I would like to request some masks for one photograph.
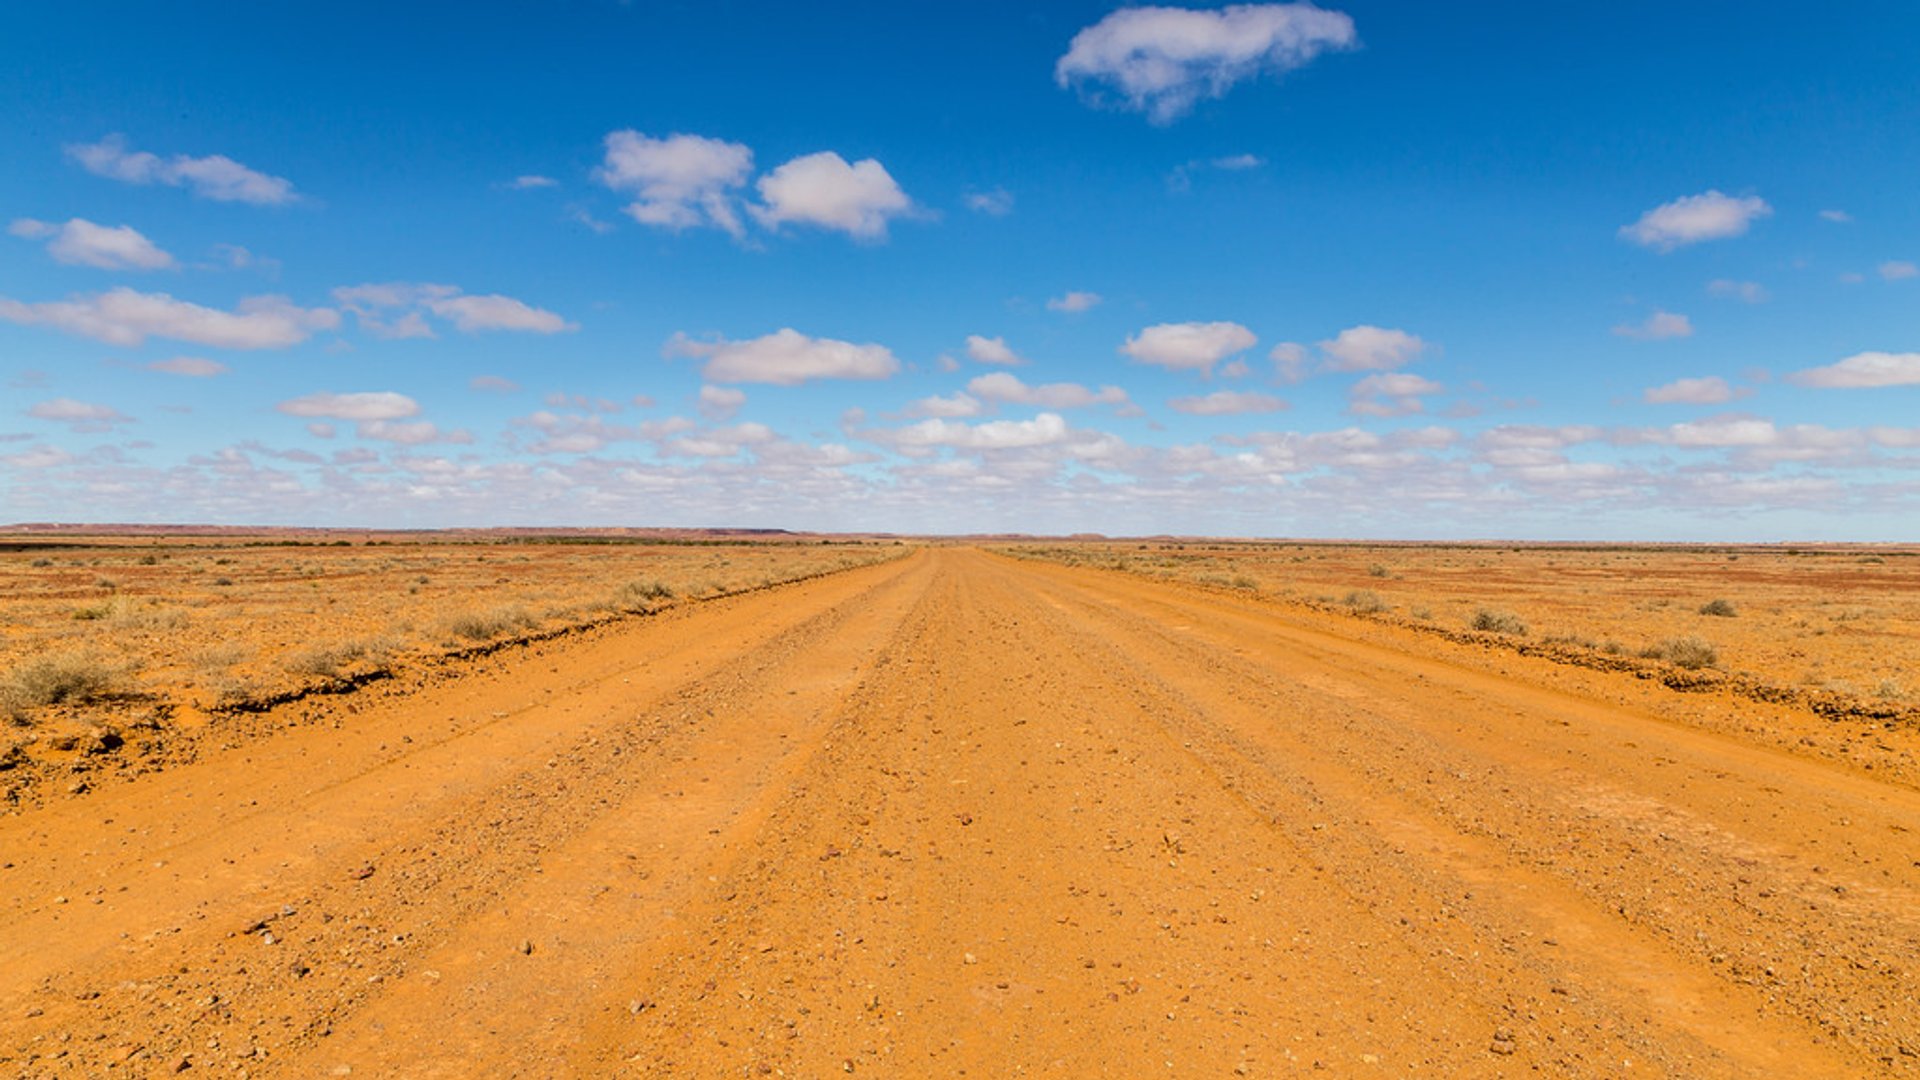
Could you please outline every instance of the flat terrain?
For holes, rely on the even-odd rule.
[[[1908,723],[1831,718],[1792,702],[1697,690],[1225,588],[956,548],[926,548],[890,561],[604,624],[212,724],[194,759],[0,816],[0,1072],[8,1075],[497,1076],[1285,1076],[1871,1076],[1920,1074],[1920,738]]]

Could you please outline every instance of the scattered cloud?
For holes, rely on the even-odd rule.
[[[528,190],[558,187],[558,181],[550,177],[534,174],[520,175],[506,184],[511,190]]]
[[[1305,346],[1294,342],[1281,342],[1272,347],[1268,355],[1275,366],[1276,377],[1287,383],[1296,383],[1305,377],[1308,359],[1308,352]]]
[[[1100,304],[1103,298],[1100,294],[1088,291],[1070,291],[1061,296],[1048,299],[1045,306],[1048,310],[1069,313],[1079,313],[1087,311]]]
[[[1054,69],[1060,87],[1077,87],[1096,105],[1116,95],[1119,106],[1146,114],[1152,123],[1167,124],[1186,114],[1199,99],[1223,97],[1235,84],[1266,74],[1277,75],[1306,65],[1325,51],[1355,48],[1358,40],[1350,17],[1305,3],[1234,5],[1215,11],[1157,7],[1123,7],[1076,34]]]
[[[990,216],[1005,216],[1011,212],[1015,201],[1014,196],[1003,187],[996,187],[982,191],[970,191],[963,194],[963,203],[969,210]]]
[[[862,240],[884,240],[889,220],[912,212],[913,204],[878,160],[866,159],[850,164],[837,153],[825,151],[794,158],[759,179],[756,185],[764,204],[751,207],[756,220],[770,229],[792,222],[840,231]]]
[[[892,433],[892,440],[896,445],[906,447],[947,447],[975,450],[1008,450],[1050,445],[1064,441],[1069,435],[1069,428],[1063,417],[1053,412],[1043,412],[1028,420],[1001,420],[969,424],[933,417]]]
[[[889,349],[877,344],[857,344],[833,339],[809,337],[788,327],[759,338],[739,341],[695,339],[679,332],[669,339],[663,351],[668,356],[704,357],[703,378],[712,383],[765,383],[790,387],[812,379],[885,379],[899,371],[899,361]]]
[[[1819,217],[1827,222],[1844,224],[1853,222],[1854,218],[1847,211],[1836,209],[1823,209],[1818,212]]]
[[[1196,370],[1209,375],[1215,364],[1254,345],[1258,338],[1247,328],[1235,322],[1217,321],[1161,324],[1148,327],[1128,338],[1118,351],[1140,362],[1176,370]]]
[[[711,420],[722,421],[731,419],[746,402],[748,396],[738,388],[703,385],[698,394],[698,407],[701,414]]]
[[[1191,189],[1193,180],[1197,173],[1209,170],[1226,171],[1245,171],[1262,167],[1266,164],[1265,159],[1249,152],[1206,159],[1193,159],[1175,167],[1167,177],[1168,187],[1175,192],[1185,192]]]
[[[1123,406],[1129,403],[1127,392],[1115,386],[1103,386],[1096,391],[1078,383],[1027,384],[1009,372],[995,372],[973,378],[967,385],[967,394],[980,400],[1054,409],[1069,409],[1105,405]]]
[[[753,152],[743,144],[689,134],[674,134],[659,140],[627,128],[605,136],[605,160],[594,176],[612,190],[635,192],[636,199],[625,208],[626,214],[642,224],[676,231],[697,226],[714,226],[737,238],[745,235],[735,192],[744,185],[752,170]]]
[[[1643,323],[1617,325],[1611,330],[1615,335],[1638,340],[1659,340],[1690,337],[1695,330],[1687,316],[1656,309]]]
[[[1770,297],[1768,290],[1760,283],[1727,279],[1714,279],[1708,283],[1707,290],[1710,295],[1722,298],[1736,299],[1749,304],[1758,304],[1766,302]]]
[[[1404,331],[1363,324],[1343,330],[1333,339],[1319,342],[1319,347],[1329,358],[1325,369],[1335,371],[1383,371],[1396,369],[1416,360],[1427,351],[1428,343],[1416,335]]]
[[[979,415],[987,407],[980,400],[964,392],[957,392],[946,396],[931,396],[914,401],[904,411],[904,415],[914,417],[964,418]]]
[[[1644,400],[1651,404],[1681,404],[1698,405],[1721,404],[1732,400],[1736,393],[1724,378],[1716,376],[1694,378],[1682,378],[1661,386],[1648,389],[1643,394]]]
[[[1637,244],[1664,252],[1699,242],[1740,236],[1747,233],[1753,220],[1771,215],[1773,209],[1758,196],[1731,197],[1714,189],[1701,194],[1682,197],[1647,211],[1635,222],[1620,229],[1621,236]]]
[[[1252,414],[1279,412],[1289,407],[1285,401],[1275,396],[1259,392],[1221,390],[1206,395],[1175,398],[1167,403],[1177,412],[1193,415],[1210,416]]]
[[[979,363],[1015,366],[1026,364],[1026,360],[1015,353],[1005,342],[1003,337],[987,337],[980,335],[969,335],[966,340],[966,351],[969,358]]]
[[[395,391],[342,393],[319,392],[280,402],[276,407],[281,412],[290,416],[356,421],[389,421],[409,418],[418,414],[421,408],[414,399]]]
[[[531,306],[519,300],[498,294],[469,295],[452,285],[396,282],[337,287],[332,294],[335,302],[354,314],[362,331],[384,339],[433,338],[436,334],[425,316],[430,315],[449,321],[461,332],[512,331],[551,334],[575,331],[579,326],[550,311]]]
[[[113,133],[93,144],[72,144],[65,148],[69,157],[93,174],[136,185],[160,184],[191,189],[196,195],[216,201],[248,203],[258,205],[284,205],[299,198],[290,181],[253,170],[221,154],[197,158],[179,154],[164,159],[150,152],[130,150],[124,137]]]
[[[521,386],[517,383],[502,376],[486,374],[473,377],[469,382],[469,389],[476,391],[496,393],[514,393],[521,390]]]
[[[131,419],[109,406],[62,397],[36,403],[26,411],[28,415],[35,418],[63,424],[76,433],[97,433],[110,430],[117,425],[131,422]]]
[[[22,218],[12,222],[8,231],[14,236],[31,239],[49,239],[45,249],[55,261],[68,265],[81,265],[110,270],[147,270],[172,269],[178,265],[173,257],[130,226],[106,227],[78,217],[60,224]]]
[[[1920,385],[1920,353],[1863,352],[1846,358],[1832,365],[1799,371],[1788,376],[1788,381],[1805,386],[1821,388],[1873,388],[1907,385]]]
[[[1876,271],[1883,281],[1891,281],[1902,280],[1920,277],[1920,267],[1913,262],[1901,260],[1888,260],[1877,265]]]
[[[206,358],[187,356],[178,357],[150,362],[145,366],[149,370],[182,377],[205,378],[221,375],[230,370],[227,365]]]
[[[1370,375],[1358,381],[1350,390],[1349,411],[1356,415],[1390,417],[1418,413],[1425,409],[1421,397],[1438,393],[1444,388],[1440,384],[1411,373],[1391,372]]]
[[[142,293],[122,286],[103,293],[71,297],[64,301],[27,303],[0,296],[0,319],[24,325],[44,325],[118,346],[137,347],[149,336],[220,348],[239,349],[285,348],[305,341],[317,332],[339,326],[339,312],[325,308],[300,308],[283,296],[260,296],[243,299],[231,313],[179,300],[165,293]]]

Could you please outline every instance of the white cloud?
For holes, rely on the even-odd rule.
[[[630,217],[645,225],[678,230],[705,224],[719,228],[738,238],[744,234],[734,191],[744,185],[752,169],[753,152],[745,145],[696,135],[674,134],[660,140],[629,129],[612,132],[605,137],[606,156],[595,177],[611,189],[636,192],[636,200],[625,208]]]
[[[64,424],[76,433],[95,433],[109,430],[117,424],[130,422],[130,418],[107,406],[63,397],[37,403],[27,410],[28,415],[35,418]]]
[[[968,192],[963,195],[963,204],[970,210],[991,216],[1004,216],[1011,212],[1015,201],[1013,195],[1003,187],[996,187],[989,190]]]
[[[1173,399],[1167,404],[1176,411],[1192,415],[1217,416],[1278,412],[1288,407],[1285,401],[1273,395],[1251,391],[1231,391],[1221,390],[1202,396],[1192,396]]]
[[[948,396],[932,396],[916,400],[907,407],[905,415],[918,417],[961,418],[979,415],[986,408],[980,400],[964,392],[957,392]]]
[[[1911,261],[1897,260],[1891,260],[1880,263],[1875,269],[1881,278],[1886,281],[1902,280],[1920,277],[1920,267]]]
[[[1619,230],[1621,236],[1637,244],[1666,252],[1697,242],[1735,237],[1746,234],[1754,220],[1770,215],[1773,209],[1758,196],[1731,197],[1714,189],[1701,194],[1682,197],[1645,212],[1637,221]]]
[[[978,450],[1006,450],[1050,445],[1064,441],[1069,435],[1068,425],[1058,413],[1044,412],[1031,419],[1018,421],[1001,420],[972,425],[937,418],[925,420],[893,433],[891,438],[897,445],[926,447],[941,446]]]
[[[1695,448],[1751,447],[1770,445],[1778,439],[1779,432],[1771,421],[1749,417],[1727,416],[1700,421],[1673,425],[1666,430],[1665,440],[1676,446]]]
[[[1387,372],[1368,376],[1358,381],[1350,390],[1350,411],[1357,415],[1388,417],[1423,412],[1422,396],[1438,393],[1444,388],[1439,384],[1415,374],[1400,372]]]
[[[1789,381],[1799,385],[1822,388],[1870,388],[1920,384],[1920,353],[1863,352],[1846,358],[1832,365],[1799,371],[1789,376]]]
[[[669,356],[705,357],[704,379],[718,383],[764,383],[793,386],[811,379],[885,379],[899,371],[899,361],[889,349],[877,344],[858,344],[827,338],[812,338],[787,327],[763,337],[740,341],[717,340],[703,341],[676,333],[663,350]]]
[[[1716,279],[1708,282],[1707,289],[1710,295],[1723,298],[1737,299],[1750,304],[1758,304],[1769,300],[1769,292],[1761,283],[1726,279]]]
[[[1615,335],[1638,340],[1659,340],[1690,337],[1694,331],[1692,324],[1686,315],[1656,310],[1643,323],[1617,325],[1611,330]]]
[[[557,314],[500,294],[466,295],[458,287],[441,284],[396,282],[337,287],[332,294],[336,302],[353,313],[363,331],[385,339],[431,338],[436,336],[425,316],[430,314],[450,321],[461,332],[514,331],[548,334],[576,331],[579,326]]]
[[[1052,409],[1084,408],[1099,405],[1124,405],[1128,403],[1128,394],[1116,386],[1103,386],[1097,391],[1076,383],[1028,384],[1008,372],[994,372],[971,379],[967,386],[967,393],[982,400]]]
[[[1100,304],[1103,298],[1100,294],[1088,291],[1070,291],[1061,296],[1048,299],[1046,303],[1047,310],[1069,313],[1078,313],[1086,311]]]
[[[280,402],[276,408],[286,415],[361,422],[402,420],[417,415],[421,409],[415,400],[396,391],[343,393],[319,392]]]
[[[10,234],[25,238],[48,238],[47,251],[55,261],[68,265],[82,265],[105,269],[153,270],[174,268],[177,264],[174,258],[130,226],[106,227],[75,217],[62,225],[28,219],[15,220],[9,227]]]
[[[149,362],[146,369],[177,376],[195,378],[204,378],[217,376],[230,370],[227,365],[205,358],[186,356]]]
[[[473,443],[473,436],[465,430],[443,430],[430,421],[404,421],[368,420],[356,424],[356,432],[360,437],[396,443],[402,445],[419,445],[436,442]]]
[[[529,174],[519,176],[507,184],[510,189],[517,190],[527,190],[558,187],[558,180],[542,175]]]
[[[60,448],[42,444],[31,447],[24,451],[8,455],[0,456],[0,462],[18,469],[29,470],[51,468],[72,463],[76,460],[74,455]]]
[[[1851,223],[1854,219],[1847,211],[1836,209],[1823,209],[1818,212],[1818,216],[1825,221],[1842,224]]]
[[[1333,339],[1319,342],[1319,348],[1330,358],[1326,366],[1329,371],[1385,371],[1403,366],[1419,358],[1429,345],[1419,337],[1402,330],[1360,325],[1343,330]]]
[[[824,151],[792,159],[758,180],[756,185],[764,204],[751,208],[755,218],[770,229],[791,222],[844,231],[857,238],[871,240],[884,239],[890,219],[911,212],[912,202],[877,159],[866,159],[850,164],[835,152]]]
[[[1026,360],[1018,355],[1006,345],[1003,337],[987,337],[980,335],[969,335],[966,340],[966,352],[970,359],[980,363],[1015,366],[1025,364]]]
[[[1124,107],[1146,113],[1153,123],[1165,124],[1184,115],[1200,98],[1220,98],[1237,83],[1268,73],[1279,74],[1305,65],[1326,50],[1353,48],[1358,42],[1350,17],[1305,3],[1234,5],[1215,11],[1157,7],[1122,8],[1076,34],[1054,71],[1061,87],[1080,86],[1096,103],[1104,99],[1103,88],[1111,87]]]
[[[65,152],[90,173],[137,185],[155,184],[189,188],[199,196],[217,201],[242,202],[260,205],[282,205],[298,199],[291,181],[256,171],[220,154],[197,158],[179,154],[165,160],[151,152],[129,150],[123,136],[114,133],[93,144],[68,145]]]
[[[732,418],[748,399],[746,393],[736,388],[702,385],[698,397],[698,406],[701,414],[715,421],[724,421]]]
[[[1682,378],[1661,386],[1646,390],[1643,396],[1645,401],[1652,404],[1682,404],[1701,405],[1726,403],[1735,397],[1733,389],[1724,378],[1717,376],[1695,378]]]
[[[1119,351],[1141,362],[1176,370],[1198,370],[1209,374],[1215,364],[1254,345],[1257,339],[1248,328],[1234,322],[1220,321],[1204,323],[1196,322],[1164,324],[1147,327],[1128,339]]]
[[[136,347],[150,336],[221,348],[240,349],[283,348],[303,342],[318,331],[337,328],[340,315],[332,309],[298,307],[282,296],[262,296],[243,299],[232,313],[181,301],[162,293],[142,293],[122,286],[104,293],[73,297],[65,301],[26,303],[0,296],[0,319],[26,325],[45,325],[119,346]]]
[[[484,374],[472,378],[469,382],[470,390],[499,393],[517,393],[521,388],[518,384],[504,377],[490,374]]]
[[[1269,359],[1274,363],[1277,377],[1288,383],[1298,382],[1305,377],[1308,358],[1307,349],[1303,345],[1293,342],[1282,342],[1275,345],[1269,352]]]

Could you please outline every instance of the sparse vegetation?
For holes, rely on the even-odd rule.
[[[1693,670],[1712,666],[1718,663],[1717,650],[1712,644],[1698,637],[1686,636],[1665,639],[1639,651],[1642,658],[1661,660],[1684,669]]]
[[[538,625],[538,620],[522,605],[502,605],[482,611],[464,613],[449,620],[448,630],[457,637],[475,641],[487,641],[518,630],[531,629]]]
[[[1342,602],[1352,611],[1357,614],[1372,614],[1386,611],[1390,608],[1379,595],[1369,590],[1353,590],[1346,594]]]
[[[1527,624],[1517,615],[1508,611],[1487,607],[1481,607],[1475,610],[1468,625],[1474,630],[1506,634],[1524,635],[1528,633]]]
[[[91,701],[111,695],[122,685],[124,673],[92,652],[80,650],[39,657],[15,667],[0,685],[0,708],[17,720],[29,709],[62,703]]]
[[[337,677],[354,662],[364,660],[376,665],[384,662],[392,649],[387,643],[355,640],[311,645],[292,654],[282,663],[285,669],[293,674],[326,678]]]
[[[1731,602],[1723,598],[1717,598],[1700,606],[1698,610],[1699,614],[1718,617],[1735,617],[1738,613],[1736,606]]]

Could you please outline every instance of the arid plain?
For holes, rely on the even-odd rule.
[[[0,766],[0,1071],[9,1075],[1260,1076],[1870,1076],[1920,1074],[1920,554],[1908,548],[1263,544],[1186,540],[954,543],[761,537],[263,536],[12,536],[1,560],[6,710]]]

